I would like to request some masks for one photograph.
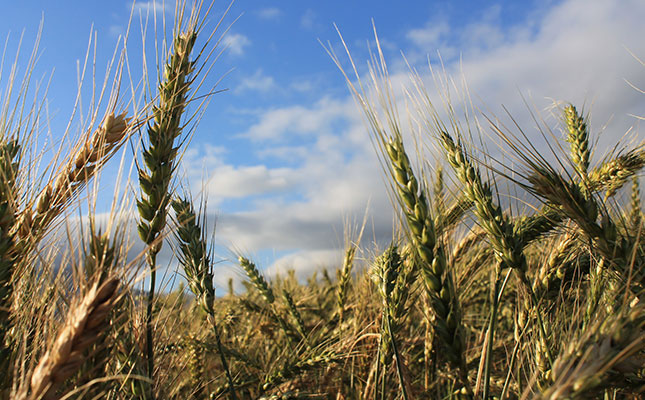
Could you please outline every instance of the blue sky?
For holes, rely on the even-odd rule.
[[[629,86],[626,81],[645,88],[645,68],[629,52],[645,61],[645,3],[637,0],[613,1],[598,0],[528,1],[260,1],[238,0],[232,7],[224,26],[239,17],[222,41],[229,49],[214,65],[206,87],[225,75],[218,88],[229,90],[213,96],[183,160],[187,181],[194,192],[206,188],[210,213],[217,218],[217,240],[223,247],[250,252],[271,273],[291,266],[304,276],[322,265],[334,264],[342,246],[344,220],[360,221],[369,203],[368,241],[392,238],[392,209],[367,130],[339,72],[319,42],[341,49],[335,23],[362,69],[368,57],[367,43],[374,44],[372,25],[374,21],[396,85],[408,79],[401,53],[426,77],[428,56],[435,66],[440,52],[447,72],[458,79],[465,78],[477,104],[501,114],[501,104],[509,108],[531,136],[536,134],[522,97],[548,118],[554,101],[570,101],[591,111],[591,121],[600,145],[596,160],[633,125],[636,138],[642,138],[634,115],[645,115],[645,96]],[[45,18],[36,78],[55,70],[48,95],[52,135],[63,130],[73,107],[76,90],[76,62],[83,59],[92,25],[97,37],[97,66],[104,65],[111,55],[118,36],[126,30],[132,1],[30,1],[7,3],[0,18],[3,33],[10,33],[9,55],[24,29],[26,45],[33,42],[40,19]],[[152,2],[138,1],[128,47],[134,76],[139,73],[141,53],[138,13],[152,9]],[[208,26],[212,27],[229,3],[216,2]],[[218,276],[223,283],[229,271]]]

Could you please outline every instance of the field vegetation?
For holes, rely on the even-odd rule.
[[[0,113],[0,399],[499,399],[637,399],[645,388],[645,291],[645,251],[638,175],[645,164],[645,148],[620,146],[601,158],[585,113],[567,102],[557,106],[559,126],[549,126],[536,116],[535,127],[507,126],[451,94],[451,80],[436,73],[437,95],[413,69],[405,90],[392,87],[383,55],[378,46],[363,77],[349,56],[342,58],[330,51],[366,119],[366,138],[372,138],[398,219],[391,242],[384,246],[363,246],[362,229],[348,227],[342,265],[330,266],[301,283],[293,273],[267,278],[247,254],[238,254],[239,269],[246,275],[243,293],[216,293],[213,284],[215,257],[203,200],[195,201],[178,172],[181,156],[213,90],[200,88],[220,52],[218,38],[225,28],[204,23],[210,4],[178,5],[172,36],[159,47],[161,61],[156,72],[125,90],[126,48],[117,49],[103,86],[92,81],[96,91],[79,133],[69,148],[61,148],[43,172],[37,137],[41,130],[43,102],[27,96],[36,50],[22,82],[11,70]],[[107,221],[96,213],[99,174],[104,165],[133,152],[135,177],[114,200]],[[159,251],[170,247],[185,285],[170,293],[156,288]],[[510,163],[493,161],[480,138],[493,136]],[[548,145],[548,158],[527,139],[537,131]],[[130,235],[123,220],[136,220],[135,234]],[[145,251],[132,255],[133,240]]]

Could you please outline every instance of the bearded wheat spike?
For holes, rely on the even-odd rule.
[[[457,297],[454,292],[454,286],[451,273],[448,269],[445,253],[442,245],[437,243],[437,228],[428,209],[428,202],[424,192],[419,186],[412,169],[399,134],[385,143],[385,152],[389,158],[392,174],[409,229],[410,235],[417,257],[420,261],[421,272],[430,298],[430,303],[436,315],[433,325],[435,330],[445,346],[446,350],[446,357],[452,366],[459,370],[461,380],[464,387],[469,388],[467,369],[464,358],[464,343],[463,330]]]
[[[342,322],[345,312],[345,307],[347,296],[347,292],[351,278],[352,269],[357,246],[353,243],[350,242],[346,248],[343,260],[343,264],[338,276],[337,302],[339,314],[339,318]]]
[[[536,193],[562,209],[566,216],[573,220],[588,237],[603,256],[621,269],[626,267],[627,249],[622,245],[622,241],[618,234],[616,225],[608,215],[600,213],[598,204],[593,196],[586,196],[582,189],[577,185],[567,181],[560,175],[554,171],[537,167],[534,172],[528,179]],[[599,216],[603,218],[598,222]]]
[[[248,277],[252,283],[262,296],[268,304],[272,304],[275,300],[274,294],[271,288],[254,263],[250,261],[246,258],[241,255],[238,259],[239,264],[245,271]]]
[[[487,337],[488,344],[481,360],[480,369],[483,373],[483,380],[478,380],[477,391],[483,383],[483,399],[488,397],[489,387],[491,354],[496,322],[498,305],[497,300],[503,290],[501,284],[501,271],[503,267],[511,268],[516,271],[522,286],[527,292],[531,300],[525,302],[526,312],[537,308],[538,302],[527,276],[527,264],[524,249],[528,239],[532,236],[531,230],[538,231],[550,226],[549,221],[535,220],[520,229],[523,233],[520,235],[514,224],[502,212],[501,207],[493,202],[491,188],[482,182],[479,170],[469,159],[460,142],[456,143],[446,131],[440,131],[440,141],[447,153],[448,161],[455,171],[464,188],[464,192],[474,205],[474,212],[480,224],[485,231],[498,262],[493,292],[493,300]],[[538,322],[540,347],[546,351],[547,357],[551,361],[544,324],[537,309],[536,316]],[[541,373],[546,373],[546,369],[542,369]]]
[[[566,398],[593,398],[595,393],[599,393],[603,388],[615,385],[619,382],[627,380],[631,374],[636,374],[643,368],[643,358],[638,355],[645,347],[645,338],[643,334],[645,326],[645,314],[642,306],[638,305],[629,310],[623,310],[616,314],[602,319],[598,318],[595,324],[591,325],[575,340],[568,346],[560,357],[555,361],[553,372],[553,385],[547,389],[535,399],[548,400]]]
[[[107,324],[106,318],[118,296],[119,279],[112,277],[99,286],[98,282],[91,288],[78,305],[70,310],[65,325],[48,351],[43,355],[34,370],[30,382],[30,394],[24,393],[22,399],[53,399],[59,385],[78,371],[84,360],[83,351],[96,341]]]
[[[630,201],[630,212],[629,221],[636,234],[640,228],[642,219],[641,195],[639,181],[639,176],[632,177],[632,183]]]
[[[483,183],[478,169],[470,161],[459,144],[454,142],[452,138],[445,132],[441,132],[441,143],[446,151],[449,163],[457,173],[459,179],[464,186],[465,195],[474,203],[474,212],[483,228],[487,232],[489,240],[499,261],[503,262],[506,266],[517,270],[522,281],[526,282],[526,262],[521,243],[513,232],[513,226],[503,214],[500,207],[492,202],[492,193],[488,185]]]
[[[175,168],[175,160],[178,150],[174,143],[181,133],[181,118],[187,104],[189,91],[192,80],[190,76],[194,69],[194,63],[189,60],[197,35],[193,20],[187,31],[176,35],[173,45],[173,51],[164,69],[164,78],[159,84],[158,102],[153,108],[153,122],[148,129],[149,146],[142,151],[145,167],[138,170],[141,192],[141,199],[137,201],[137,207],[141,218],[138,225],[139,236],[149,246],[146,255],[150,273],[150,284],[147,301],[146,324],[146,354],[149,378],[153,376],[154,368],[154,351],[152,318],[156,279],[156,257],[161,248],[162,243],[159,239],[162,231],[165,227],[170,199],[169,188]]]
[[[62,167],[57,175],[41,192],[34,202],[36,208],[28,207],[23,211],[17,224],[17,231],[20,239],[33,238],[38,239],[49,225],[64,209],[79,191],[100,169],[118,149],[123,144],[130,125],[130,119],[126,117],[126,113],[116,115],[112,112],[106,116],[101,125],[93,134],[85,137],[77,146],[75,152]]]
[[[198,302],[206,312],[214,332],[221,362],[226,374],[229,385],[229,391],[232,400],[236,400],[234,381],[230,372],[221,342],[220,331],[217,324],[214,307],[215,291],[212,283],[213,279],[211,259],[208,250],[208,246],[202,228],[198,224],[197,217],[191,203],[186,199],[174,199],[171,204],[176,214],[178,226],[176,234],[180,249],[180,261],[183,266],[190,287]]]
[[[611,160],[605,162],[598,167],[590,171],[588,175],[589,183],[589,187],[594,190],[607,190],[607,197],[610,197],[623,187],[626,182],[645,166],[645,150],[632,150],[628,152],[620,155]]]
[[[582,116],[579,115],[576,109],[573,105],[568,105],[564,110],[565,120],[568,132],[567,133],[567,140],[570,144],[571,148],[571,156],[576,170],[584,182],[586,180],[589,163],[590,154],[589,143],[589,134],[587,125]]]

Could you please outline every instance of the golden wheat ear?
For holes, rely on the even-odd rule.
[[[95,176],[103,166],[123,144],[131,126],[130,119],[126,117],[126,113],[116,115],[113,111],[104,118],[100,127],[80,140],[74,149],[73,153],[63,165],[57,174],[44,188],[32,204],[28,205],[22,212],[16,224],[17,233],[20,239],[37,242],[55,218],[59,216],[91,178]]]
[[[100,284],[96,283],[75,307],[71,308],[64,325],[53,344],[41,358],[31,374],[29,387],[25,389],[19,399],[54,399],[59,385],[77,372],[84,360],[83,352],[99,338],[102,331],[106,328],[108,315],[118,297],[120,282],[119,278],[113,277]]]

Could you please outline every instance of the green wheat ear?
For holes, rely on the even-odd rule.
[[[191,203],[185,199],[174,199],[171,204],[175,212],[178,226],[176,232],[177,241],[179,245],[180,253],[179,258],[184,270],[190,289],[196,297],[198,303],[205,311],[212,326],[220,356],[220,360],[225,371],[229,387],[230,398],[236,400],[234,381],[230,372],[221,341],[220,333],[215,316],[214,304],[215,292],[213,285],[212,263],[203,229],[198,223],[197,217]]]
[[[137,205],[141,218],[138,225],[139,236],[148,246],[147,261],[150,268],[150,288],[148,294],[146,320],[146,354],[148,365],[148,373],[151,378],[154,370],[154,352],[152,328],[152,315],[155,292],[156,268],[156,256],[161,248],[160,235],[166,224],[170,196],[168,192],[175,165],[178,149],[175,145],[175,141],[181,134],[181,117],[186,107],[194,63],[188,60],[197,36],[194,25],[191,25],[187,31],[176,36],[173,45],[173,51],[164,70],[164,79],[160,82],[158,102],[153,108],[153,123],[149,126],[148,133],[149,145],[143,149],[144,166],[138,170],[139,180],[142,193]]]
[[[577,109],[572,105],[568,105],[564,110],[565,121],[567,128],[567,140],[570,144],[571,148],[571,155],[576,171],[583,180],[586,180],[590,157],[589,140],[589,134],[587,125],[582,116],[579,115]]]
[[[636,234],[638,234],[638,229],[640,228],[642,220],[641,193],[640,194],[639,176],[632,177],[632,183],[630,201],[630,216],[629,221]]]
[[[180,35],[175,39],[173,52],[168,63],[165,68],[165,79],[160,83],[158,104],[153,107],[153,122],[148,130],[149,146],[143,150],[143,158],[145,166],[139,170],[139,180],[142,191],[142,198],[136,202],[141,218],[138,228],[141,239],[147,244],[152,246],[150,253],[152,258],[160,250],[161,244],[155,242],[166,223],[168,202],[171,200],[168,191],[175,166],[175,160],[178,150],[175,146],[175,141],[181,134],[181,118],[187,102],[187,97],[191,81],[189,76],[193,70],[193,63],[188,60],[196,38],[196,32],[189,31]]]
[[[466,365],[464,359],[465,342],[458,299],[455,292],[451,272],[449,270],[443,246],[437,239],[437,227],[432,218],[425,192],[420,186],[414,174],[401,137],[397,135],[392,138],[383,137],[385,153],[389,159],[389,165],[394,183],[409,230],[416,257],[419,261],[421,273],[432,308],[436,316],[433,322],[433,326],[445,347],[445,355],[451,365],[459,370],[462,383],[465,387],[469,388]]]
[[[272,304],[275,300],[274,294],[271,288],[254,263],[250,261],[246,258],[241,255],[238,259],[240,266],[243,268],[252,284],[257,289],[268,304]]]

